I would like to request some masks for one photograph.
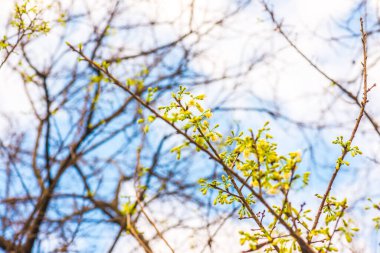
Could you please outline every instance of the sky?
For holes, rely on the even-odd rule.
[[[244,84],[235,95],[236,99],[229,101],[230,106],[244,107],[253,105],[251,93],[258,94],[264,102],[275,100],[281,111],[293,119],[308,122],[317,122],[322,119],[329,124],[346,122],[350,127],[334,128],[324,133],[324,143],[329,143],[339,134],[348,134],[358,109],[341,99],[335,101],[335,95],[339,93],[335,88],[292,49],[288,47],[287,42],[278,33],[270,32],[274,27],[270,22],[266,22],[267,16],[260,5],[255,2],[235,18],[228,26],[228,30],[221,29],[214,31],[216,37],[223,37],[223,40],[211,40],[203,46],[209,50],[194,63],[194,68],[210,76],[217,76],[228,66],[242,68],[241,62],[248,62],[262,54],[273,55],[270,67],[260,66],[248,76],[240,81]],[[344,47],[326,40],[329,36],[343,34],[337,23],[351,12],[356,1],[338,0],[322,0],[316,1],[295,0],[281,1],[273,1],[273,7],[279,20],[283,21],[284,28],[291,32],[290,36],[301,50],[324,70],[338,80],[344,80],[355,77],[360,71],[360,64],[352,64],[353,59],[360,61],[360,49],[356,41],[348,40]],[[10,115],[18,122],[17,126],[24,129],[29,127],[28,116],[30,109],[20,81],[7,66],[0,70],[0,115]],[[187,26],[188,15],[179,15],[188,1],[182,0],[159,0],[157,9],[149,9],[142,3],[139,11],[160,15],[160,20],[177,20],[173,30],[163,29],[162,34],[183,33]],[[247,224],[229,221],[221,231],[215,248],[227,252],[239,252],[233,250],[240,249],[237,230],[247,227]],[[194,26],[219,15],[221,10],[225,9],[232,0],[208,1],[195,1]],[[307,145],[296,128],[285,130],[274,122],[272,133],[280,143],[287,143],[279,148],[286,151],[303,148]],[[338,196],[341,191],[353,193],[360,191],[377,193],[375,177],[380,179],[378,168],[370,171],[355,171],[359,177],[371,176],[372,180],[365,187],[361,186],[346,187],[354,179],[349,175],[343,175],[336,188]],[[232,91],[233,83],[226,82],[220,87],[207,87],[197,88],[195,92],[205,92],[211,104],[220,100],[224,92]],[[373,142],[373,135],[359,135],[358,142],[367,143],[361,148],[367,156],[379,158],[380,146],[378,140]],[[247,112],[233,112],[230,120],[240,122],[243,127],[259,127],[267,120],[263,118],[248,117],[252,122],[247,120]],[[199,239],[195,237],[191,240],[186,240],[187,236],[185,232],[180,236],[176,232],[168,235],[168,240],[177,244],[191,244]],[[369,110],[379,117],[379,103],[380,93],[379,89],[373,89]],[[328,171],[317,172],[311,187],[316,191],[322,189],[326,183],[320,180],[329,176]],[[0,25],[4,25],[11,1],[2,1],[0,11]],[[327,156],[335,149],[330,145],[325,151],[322,143],[318,152],[326,163],[334,163]],[[369,249],[380,240],[378,236],[369,241],[361,240],[359,244],[365,248],[365,252],[376,252]],[[0,116],[0,138],[4,135],[9,127],[4,119]],[[378,82],[378,66],[371,70],[369,77],[371,83]],[[118,252],[123,252],[124,248],[132,242],[125,237],[118,246]],[[187,207],[183,211],[191,216],[196,210]],[[370,9],[374,9],[378,1],[368,1]],[[305,134],[309,138],[316,136],[315,132],[310,131]],[[359,30],[359,21],[352,23],[354,29]],[[344,117],[348,114],[353,116],[347,123]],[[363,129],[370,129],[368,122],[364,122]],[[321,107],[328,113],[322,118]],[[262,101],[255,101],[254,105],[261,105]],[[181,208],[177,202],[171,205]],[[194,218],[192,222],[202,222]],[[162,252],[167,252],[163,245]],[[361,167],[353,161],[354,166]],[[371,230],[365,230],[368,235]],[[349,89],[355,90],[356,86]],[[162,209],[161,205],[156,209]],[[198,235],[201,239],[204,235]],[[185,248],[193,247],[189,245]]]

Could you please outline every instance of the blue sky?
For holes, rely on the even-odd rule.
[[[353,125],[358,108],[341,96],[336,88],[313,68],[277,33],[260,4],[254,1],[251,5],[229,22],[224,28],[214,30],[210,40],[204,41],[199,45],[199,49],[205,49],[204,53],[191,63],[194,70],[206,76],[219,76],[224,73],[233,74],[247,68],[252,62],[264,56],[264,61],[258,63],[251,73],[231,81],[219,82],[209,86],[201,86],[194,88],[194,93],[204,93],[208,96],[207,105],[213,107],[227,97],[226,107],[247,107],[275,109],[295,121],[305,122],[314,126],[322,123],[330,126],[321,131],[315,128],[301,130],[297,125],[281,119],[277,121],[262,113],[242,111],[224,112],[215,112],[227,128],[238,125],[241,129],[258,128],[267,120],[272,121],[272,134],[280,144],[279,149],[285,153],[299,149],[304,151],[304,168],[312,172],[312,180],[307,192],[298,193],[300,200],[324,188],[339,151],[331,142],[338,135],[348,135]],[[282,20],[285,31],[289,32],[290,37],[308,57],[335,79],[343,82],[356,77],[360,72],[360,38],[347,39],[340,43],[330,41],[326,38],[348,34],[341,28],[342,22],[351,14],[356,2],[344,0],[325,0],[317,1],[291,0],[289,1],[273,1],[273,6],[278,20]],[[365,157],[379,158],[379,141],[366,120],[360,128],[367,132],[359,132],[357,143],[364,152],[364,157],[353,160],[350,170],[343,171],[335,185],[334,192],[337,196],[346,195],[353,201],[364,196],[380,194],[377,184],[379,177],[379,169]],[[174,26],[163,27],[156,39],[164,43],[170,40],[171,36],[184,33],[188,27],[189,12],[181,13],[189,1],[181,0],[160,0],[154,8],[150,8],[148,3],[142,3],[135,6],[135,13],[154,16],[159,21],[174,20]],[[28,128],[30,108],[19,80],[8,67],[0,70],[0,79],[4,81],[0,85],[0,113],[13,115],[19,122],[20,129]],[[193,22],[194,27],[210,19],[215,19],[230,6],[231,0],[216,1],[196,1]],[[248,227],[240,222],[227,222],[216,247],[222,249],[231,246],[231,252],[238,246],[238,227]],[[379,240],[378,236],[373,234],[370,225],[370,215],[360,220],[364,226],[359,246],[370,252],[375,252],[374,246]],[[148,47],[151,34],[136,34],[136,41],[128,37],[119,36],[112,43],[124,43],[127,37],[132,51],[144,42]],[[371,94],[369,111],[379,118],[380,114],[379,104],[380,92],[376,88]],[[377,45],[375,37],[369,39],[370,49],[369,61],[375,61]],[[187,235],[184,231],[182,240],[178,231],[168,235],[168,240],[176,241],[178,245],[182,244]],[[359,31],[358,17],[363,10],[359,10],[348,26],[355,31]],[[370,69],[369,78],[372,84],[377,82],[378,64]],[[368,1],[369,13],[375,16],[377,0]],[[72,37],[73,42],[80,42],[83,28],[78,28]],[[181,211],[190,215],[195,211],[188,207],[181,209],[180,203],[171,203]],[[0,119],[0,138],[9,126]],[[41,62],[44,55],[52,52],[36,47],[36,54],[41,53]],[[131,242],[127,238],[119,244],[120,252]],[[318,163],[313,162],[308,147],[312,143],[314,148],[313,152]],[[54,41],[54,35],[42,40],[47,46]],[[348,87],[353,91],[358,90],[359,82],[355,82]],[[99,9],[99,16],[94,16],[94,20],[101,19],[102,9]],[[372,179],[365,184],[358,184],[359,179],[363,180]],[[175,52],[167,61],[174,61],[176,57]],[[357,212],[353,217],[361,217],[361,213]],[[191,248],[191,239],[185,246]],[[110,143],[108,147],[113,147],[116,143]],[[202,222],[194,218],[192,222]],[[151,135],[158,133],[153,129]],[[139,19],[139,14],[132,18]],[[369,234],[373,237],[368,242]],[[155,207],[160,210],[162,205]]]

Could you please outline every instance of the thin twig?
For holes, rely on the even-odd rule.
[[[367,35],[364,30],[363,25],[363,20],[361,17],[360,21],[362,38],[363,56],[363,60],[362,64],[363,68],[363,95],[361,103],[361,107],[357,118],[349,139],[350,144],[354,139],[361,121],[364,114],[366,104],[368,103],[367,94],[368,94],[367,77]],[[340,170],[342,163],[339,163],[336,168],[328,184],[327,188],[317,212],[311,231],[316,229],[324,206],[327,198],[331,192],[333,184]],[[347,146],[343,148],[340,158],[343,161],[349,150]],[[310,237],[308,242],[310,242],[312,237]]]

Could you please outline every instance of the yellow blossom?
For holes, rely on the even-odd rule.
[[[268,194],[272,194],[273,195],[277,193],[278,191],[278,189],[274,187],[273,187],[268,190]]]

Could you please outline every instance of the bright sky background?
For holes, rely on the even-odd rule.
[[[273,25],[262,20],[268,18],[259,4],[254,3],[229,24],[230,30],[218,30],[216,35],[226,37],[218,41],[210,41],[210,51],[196,63],[196,68],[211,75],[218,74],[227,66],[232,66],[244,59],[249,60],[256,52],[251,49],[260,49],[264,52],[276,52],[276,60],[270,61],[271,67],[260,67],[249,76],[243,80],[244,85],[240,92],[240,98],[231,103],[235,106],[245,106],[250,103],[249,91],[269,100],[275,98],[282,112],[300,121],[317,122],[322,108],[332,101],[326,101],[326,94],[337,93],[327,80],[314,70],[292,48],[283,49],[287,44],[283,38],[274,32],[265,36],[251,36],[257,32],[273,29]],[[357,75],[360,70],[357,65],[351,64],[353,57],[360,61],[360,51],[356,42],[348,41],[347,46],[343,48],[333,43],[328,43],[324,38],[341,33],[337,28],[337,21],[347,16],[352,9],[355,1],[341,0],[291,0],[285,1],[277,0],[273,6],[278,19],[284,21],[284,25],[292,32],[290,36],[302,51],[334,78],[340,80]],[[21,128],[28,128],[29,124],[27,116],[30,110],[19,79],[11,73],[9,68],[5,67],[0,70],[0,115],[10,115],[19,121]],[[249,228],[249,225],[231,221],[226,224],[219,234],[215,252],[238,252],[239,238],[237,230],[242,227]],[[186,0],[158,0],[161,19],[176,19],[178,23],[176,27],[178,34],[182,33],[188,19],[187,15],[179,16],[180,11]],[[197,0],[194,18],[194,26],[205,18],[204,13],[218,15],[218,10],[223,9],[230,0],[207,1]],[[287,150],[305,147],[300,138],[293,140],[298,133],[293,131],[286,132],[274,124],[272,134],[276,136],[280,143],[287,143],[287,146],[279,147]],[[204,236],[187,240],[187,235],[176,232],[166,236],[169,241],[187,248]],[[371,156],[380,152],[378,139],[374,142],[371,136],[363,136],[359,139],[367,144],[360,149]],[[341,112],[347,112],[347,103],[338,102],[324,121],[333,123],[342,116]],[[376,88],[371,94],[369,110],[380,115],[380,89]],[[233,114],[233,119],[241,121],[244,126],[259,127],[265,120],[261,119],[256,122],[246,122],[247,115],[240,112]],[[221,94],[214,92],[222,88],[209,87],[201,91],[206,93],[211,101],[217,101]],[[0,10],[0,25],[3,26],[5,17],[11,2],[2,0]],[[372,69],[369,75],[370,83],[379,82],[378,69]],[[325,135],[327,143],[336,136],[347,132],[333,130]],[[356,192],[361,187],[347,188],[347,183],[341,183],[338,187],[346,192]],[[0,116],[0,138],[6,134],[7,124]],[[119,252],[132,242],[125,238],[118,246]],[[361,246],[368,247],[365,252],[374,252],[369,249],[374,241],[369,242],[362,241]],[[369,173],[372,179],[380,178],[378,168]],[[319,182],[310,186],[316,190],[324,187],[325,182]],[[349,109],[354,120],[358,108],[352,105]],[[188,215],[192,215],[198,211],[190,208],[182,211]],[[366,187],[366,191],[373,191],[377,184],[370,183]],[[224,91],[231,89],[231,83],[225,83]],[[155,10],[145,9],[142,3],[142,11],[151,11],[156,14]],[[371,9],[376,0],[368,1]],[[177,208],[183,207],[178,203],[172,203]],[[356,30],[359,30],[359,21],[356,21]],[[190,222],[196,223],[200,221],[195,218]],[[168,252],[163,245],[161,252]],[[363,129],[371,129],[366,123]],[[348,177],[343,176],[344,180],[353,180]]]

